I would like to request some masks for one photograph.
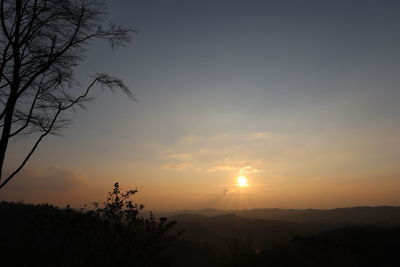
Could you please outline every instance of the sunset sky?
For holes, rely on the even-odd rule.
[[[256,208],[329,208],[366,205],[400,205],[400,1],[338,0],[325,1],[321,0],[203,0],[199,1],[179,0],[111,0],[109,4],[109,18],[115,22],[138,30],[129,46],[112,50],[107,43],[97,42],[90,45],[85,59],[76,69],[77,78],[83,86],[90,82],[90,75],[97,72],[108,72],[122,78],[133,91],[137,101],[131,101],[121,93],[96,91],[97,100],[71,116],[75,123],[63,132],[63,137],[53,136],[46,139],[25,169],[0,194],[0,199],[36,203],[48,202],[61,206],[71,204],[76,207],[102,199],[117,180],[123,189],[138,188],[138,200],[153,210],[168,210],[210,208],[233,209]],[[30,139],[25,138],[12,143],[13,151],[8,156],[7,167],[10,171],[22,157]],[[247,177],[247,186],[239,187],[236,182],[239,176]]]

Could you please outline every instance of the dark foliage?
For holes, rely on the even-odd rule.
[[[224,247],[212,247],[200,242],[194,243],[187,240],[185,246],[177,247],[175,253],[182,256],[185,262],[177,256],[173,266],[213,266],[246,267],[251,266],[260,267],[264,266],[273,267],[374,267],[395,267],[400,266],[400,259],[397,252],[400,251],[400,227],[392,227],[388,228],[375,226],[351,226],[337,229],[306,237],[295,236],[291,242],[284,244],[277,244],[273,247],[267,249],[259,250],[253,246],[251,240],[247,237],[239,237],[231,238]]]
[[[94,209],[87,212],[82,210],[78,212],[68,208],[63,210],[46,204],[37,206],[6,203],[0,204],[1,223],[2,230],[0,236],[0,256],[3,266],[167,266],[170,260],[167,248],[173,243],[177,236],[169,232],[175,223],[164,218],[157,219],[151,212],[148,217],[143,217],[141,213],[143,206],[134,203],[131,198],[138,191],[132,190],[121,194],[118,182],[116,183],[112,192],[108,194],[107,200],[102,204],[94,203]],[[6,229],[12,230],[7,233]]]
[[[95,203],[91,211],[76,211],[69,209],[59,209],[46,204],[37,206],[7,203],[0,204],[0,246],[1,266],[172,266],[176,267],[249,266],[287,266],[314,267],[312,266],[339,267],[400,266],[400,261],[397,255],[400,248],[400,227],[391,225],[383,226],[372,225],[354,226],[343,226],[331,225],[330,231],[317,224],[299,224],[277,221],[243,218],[233,215],[212,217],[181,215],[175,216],[179,224],[173,228],[175,222],[169,222],[164,218],[157,219],[151,213],[146,217],[142,217],[143,207],[131,201],[137,190],[121,193],[119,185],[115,184],[113,191],[109,193],[104,203]],[[277,238],[284,230],[291,238]],[[177,238],[177,233],[184,229],[185,233],[181,238]],[[319,226],[321,231],[314,232]]]
[[[339,267],[400,266],[400,260],[397,255],[400,250],[400,227],[393,224],[391,220],[380,220],[382,224],[356,225],[324,225],[312,223],[300,223],[243,218],[233,215],[226,215],[210,217],[195,215],[184,214],[173,217],[178,220],[177,229],[186,229],[185,234],[180,242],[186,244],[174,249],[174,253],[182,256],[174,258],[174,266],[188,266],[189,261],[191,266],[286,266],[315,267],[313,266]],[[348,215],[356,217],[359,209],[350,209],[356,212]],[[344,220],[337,215],[337,220]],[[382,213],[378,208],[376,214]]]

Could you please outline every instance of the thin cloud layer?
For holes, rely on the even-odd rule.
[[[85,182],[83,176],[76,173],[70,170],[56,167],[50,167],[43,170],[27,169],[23,169],[10,183],[7,191],[15,191],[19,192],[26,191],[55,191],[60,192],[69,191],[84,186]]]
[[[189,170],[203,171],[209,173],[224,171],[235,172],[240,175],[260,172],[261,164],[251,149],[262,146],[273,145],[285,139],[285,137],[280,135],[276,135],[260,132],[255,133],[241,134],[224,133],[211,136],[186,136],[182,138],[172,147],[168,147],[160,153],[160,158],[164,163],[163,167],[168,169],[185,170]]]

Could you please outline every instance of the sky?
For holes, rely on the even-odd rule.
[[[260,208],[332,208],[350,206],[400,205],[400,104],[400,1],[280,0],[272,1],[250,0],[205,0],[199,1],[177,0],[109,0],[109,18],[116,23],[131,27],[138,31],[128,47],[111,49],[107,43],[95,42],[89,45],[85,60],[75,70],[82,87],[90,82],[90,75],[97,72],[108,72],[123,79],[133,92],[137,101],[131,101],[122,94],[98,91],[93,95],[98,98],[85,109],[70,115],[75,123],[64,131],[62,137],[52,136],[46,139],[27,166],[0,194],[0,199],[36,203],[48,202],[61,206],[71,205],[75,207],[103,199],[115,182],[119,182],[123,190],[138,188],[137,201],[154,210],[198,209],[203,208],[237,209]],[[26,138],[14,142],[7,163],[10,171],[21,158],[30,140]],[[237,176],[247,176],[248,186],[238,187]]]

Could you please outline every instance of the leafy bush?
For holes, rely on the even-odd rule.
[[[0,235],[0,257],[7,266],[142,266],[167,266],[170,260],[168,248],[173,244],[178,235],[171,233],[171,229],[175,225],[175,221],[168,221],[166,217],[156,218],[151,212],[145,218],[142,214],[143,206],[133,202],[132,198],[138,191],[133,189],[122,194],[119,184],[115,183],[114,188],[108,195],[106,201],[102,203],[93,203],[93,209],[86,211],[82,209],[76,212],[70,208],[61,209],[45,204],[35,206],[29,205],[2,203],[2,209],[6,211],[8,216],[0,222],[2,229],[9,229],[8,233],[4,231]]]
[[[130,190],[125,193],[121,193],[119,184],[115,183],[113,191],[108,193],[107,200],[100,205],[99,203],[93,203],[95,209],[87,213],[93,220],[97,222],[96,227],[89,232],[91,235],[87,237],[94,251],[91,251],[100,262],[96,261],[96,265],[107,262],[119,266],[126,266],[134,264],[140,266],[149,266],[158,265],[165,260],[165,252],[167,247],[176,236],[168,235],[169,231],[174,225],[176,221],[168,221],[164,216],[158,219],[150,212],[148,217],[141,216],[141,211],[145,206],[134,203],[130,198],[137,193],[137,190]]]

